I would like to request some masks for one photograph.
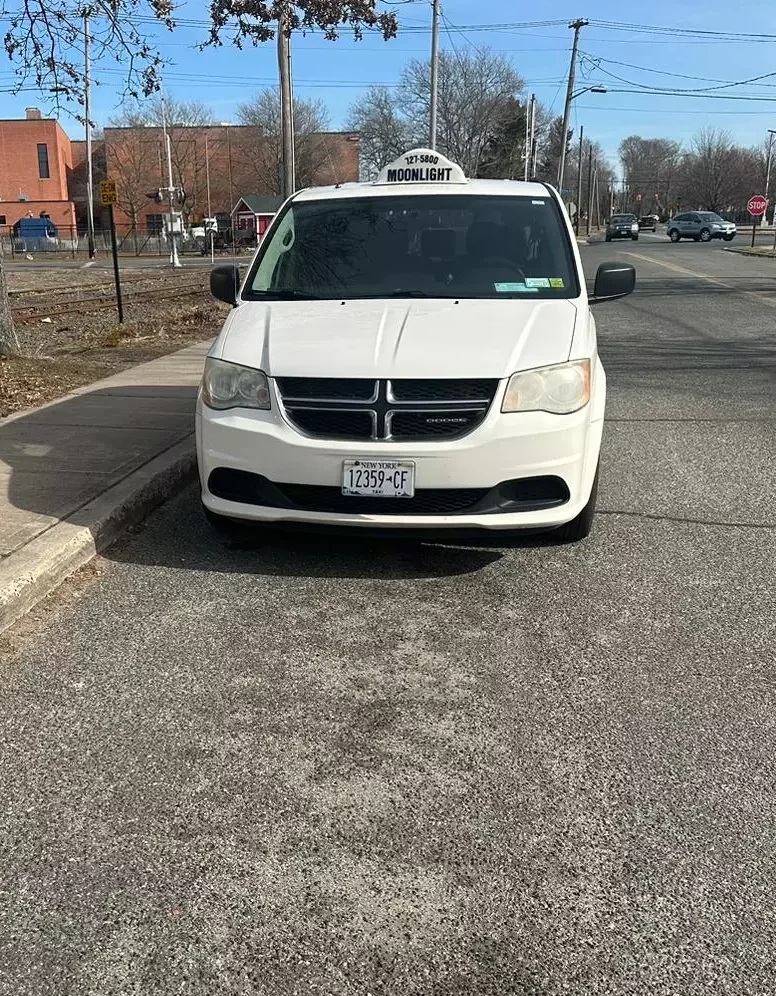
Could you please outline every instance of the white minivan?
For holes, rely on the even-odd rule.
[[[196,414],[197,451],[203,504],[212,523],[223,526],[234,520],[359,528],[486,531],[555,530],[558,538],[573,542],[589,534],[595,506],[606,388],[578,247],[565,209],[555,191],[542,183],[468,179],[459,166],[430,149],[415,149],[384,168],[375,181],[301,190],[284,203],[241,281],[236,266],[215,267],[210,277],[213,294],[234,306],[207,358]],[[597,271],[594,299],[624,296],[635,287],[632,266],[603,262]]]

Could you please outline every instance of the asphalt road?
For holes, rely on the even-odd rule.
[[[595,309],[610,388],[599,511],[593,537],[574,547],[539,543],[468,546],[282,538],[227,550],[203,526],[193,489],[174,500],[67,592],[13,633],[0,669],[0,991],[3,996],[307,994],[422,996],[771,996],[776,986],[776,756],[774,568],[776,564],[776,263],[724,253],[719,247],[645,240],[582,250],[589,275],[603,258],[626,258],[640,270],[636,295]]]

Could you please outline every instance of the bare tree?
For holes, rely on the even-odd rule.
[[[644,138],[632,134],[622,141],[618,150],[623,169],[624,182],[633,203],[638,195],[643,211],[655,211],[662,214],[667,212],[673,196],[681,165],[681,147],[678,142],[660,138]]]
[[[198,208],[198,197],[206,167],[205,159],[200,148],[199,129],[213,123],[213,113],[201,102],[157,97],[149,103],[131,105],[111,121],[111,127],[125,129],[124,133],[114,133],[109,136],[110,169],[117,180],[117,194],[120,206],[136,228],[141,207],[147,203],[147,194],[157,186],[166,186],[166,155],[162,125],[166,121],[170,140],[174,183],[183,189],[185,195],[181,207],[185,225]]]
[[[373,179],[385,164],[392,161],[409,148],[422,140],[417,130],[418,123],[409,121],[401,114],[395,95],[384,87],[371,87],[351,106],[346,127],[360,135],[361,174],[363,179]]]
[[[279,194],[281,185],[280,96],[279,88],[267,88],[250,101],[238,106],[238,119],[241,124],[254,127],[261,136],[252,152],[255,168],[255,193]],[[328,127],[328,112],[322,101],[294,99],[294,139],[297,176],[295,184],[299,187],[311,186],[328,163],[329,150],[324,133]]]
[[[481,49],[475,52],[460,54],[442,51],[439,58],[438,95],[438,148],[462,166],[467,175],[477,176],[486,147],[502,121],[506,101],[513,99],[523,91],[523,81],[509,61],[487,49]],[[430,63],[426,60],[412,60],[401,74],[398,96],[399,104],[407,120],[426,123],[429,119],[430,99]]]
[[[735,146],[728,132],[709,127],[701,130],[692,140],[689,152],[685,156],[682,163],[681,200],[684,205],[720,212],[740,200],[741,164],[741,150]]]

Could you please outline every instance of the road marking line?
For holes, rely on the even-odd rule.
[[[680,266],[637,253],[631,252],[625,252],[624,254],[665,268],[677,273],[690,276],[705,282],[721,287],[741,296],[749,297],[758,302],[763,303],[772,307],[776,307],[776,299],[761,296],[758,292],[743,290],[717,279]]]

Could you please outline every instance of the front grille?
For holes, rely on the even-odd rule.
[[[390,438],[397,441],[428,439],[447,439],[458,438],[468,433],[482,421],[486,413],[486,409],[453,413],[444,411],[432,412],[397,411],[391,416],[389,424]]]
[[[376,382],[372,379],[283,377],[276,380],[279,391],[285,399],[306,400],[322,399],[348,401],[370,401],[375,395]]]
[[[357,514],[440,515],[460,514],[470,510],[486,494],[488,489],[419,489],[412,498],[367,497],[343,495],[339,488],[307,485],[282,484],[277,486],[279,491],[298,507],[309,511],[320,512]]]
[[[286,412],[291,421],[303,432],[308,435],[334,439],[352,440],[357,439],[371,439],[373,432],[373,417],[369,411],[355,411],[332,409],[297,409],[288,405]]]
[[[391,397],[398,401],[485,401],[490,402],[499,381],[490,379],[403,379],[390,381]]]
[[[418,489],[412,498],[392,498],[343,495],[339,487],[272,482],[264,476],[245,471],[222,467],[214,470],[208,479],[208,489],[214,496],[238,503],[281,509],[348,514],[413,515],[500,514],[551,508],[565,504],[570,498],[568,487],[561,478],[550,476],[507,480],[491,488]]]
[[[275,380],[285,417],[297,429],[308,436],[334,440],[394,440],[404,442],[453,439],[468,434],[485,419],[498,387],[498,379],[413,379],[385,380],[283,377]]]

